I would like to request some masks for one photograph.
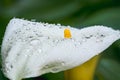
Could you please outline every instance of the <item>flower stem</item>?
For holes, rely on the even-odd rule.
[[[92,59],[81,65],[72,69],[65,71],[65,80],[93,80],[94,76],[95,68],[96,70],[97,63],[99,59],[99,56],[96,56],[92,58]]]

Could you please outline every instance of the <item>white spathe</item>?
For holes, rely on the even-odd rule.
[[[59,23],[58,25],[38,22],[33,22],[25,20],[13,18],[9,23],[6,30],[2,45],[2,51],[1,49],[2,57],[2,64],[3,68],[2,69],[6,77],[7,77],[12,80],[19,80],[23,78],[26,78],[39,76],[43,74],[51,72],[54,73],[65,70],[70,69],[84,63],[96,55],[97,55],[103,51],[107,48],[114,42],[120,38],[120,31],[118,30],[114,30],[111,28],[106,27],[102,26],[91,26],[87,28],[79,29],[74,28],[67,26],[61,26]],[[68,27],[71,31],[72,38],[68,39],[64,39],[64,29]]]

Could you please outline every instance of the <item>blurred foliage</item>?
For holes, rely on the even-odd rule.
[[[51,23],[60,23],[64,25],[68,25],[79,28],[86,27],[86,26],[99,25],[109,26],[115,29],[120,29],[120,0],[0,0],[0,44],[1,44],[5,29],[10,19],[11,19],[14,17],[20,18],[24,18],[29,20],[34,19],[39,22],[39,21]],[[120,80],[120,40],[118,40],[110,47],[101,54],[101,58],[96,71],[94,80]],[[25,79],[26,80],[64,80],[64,77],[63,72],[59,72],[61,73],[51,74],[53,73],[46,74],[40,77],[35,78]],[[1,70],[0,73],[0,80],[7,80],[9,79],[5,78]],[[0,61],[1,63],[1,59]],[[1,64],[0,66],[1,68]]]

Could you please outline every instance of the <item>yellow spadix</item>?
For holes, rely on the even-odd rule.
[[[71,38],[72,36],[71,37],[71,32],[67,27],[64,31],[64,38]]]

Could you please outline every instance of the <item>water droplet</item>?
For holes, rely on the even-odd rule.
[[[99,36],[104,37],[106,36],[102,34]]]
[[[93,35],[90,35],[90,37],[93,37]]]
[[[39,49],[38,52],[41,53],[42,51],[43,50]]]
[[[35,29],[33,32],[37,32]]]
[[[33,36],[29,36],[29,38],[33,38]]]
[[[61,26],[61,24],[57,24],[57,26]]]
[[[10,70],[7,66],[5,69],[6,72],[9,72]]]
[[[102,40],[101,39],[97,39],[96,42],[102,42]]]
[[[87,36],[84,38],[88,39],[91,37]]]
[[[13,65],[10,65],[10,68],[13,68]]]
[[[60,41],[58,40],[53,40],[53,42],[58,43]]]
[[[79,46],[81,43],[82,42],[78,42]]]
[[[35,34],[39,37],[43,37],[43,35],[37,33]]]
[[[17,31],[20,32],[21,32],[21,30]]]
[[[59,29],[62,29],[64,27],[60,26],[59,25]]]
[[[23,24],[23,26],[26,26],[26,24]]]
[[[29,43],[32,45],[36,45],[40,42],[37,40],[33,40]]]
[[[21,41],[25,42],[27,40],[24,39]]]
[[[69,38],[71,41],[75,42],[75,39],[71,38]]]
[[[62,60],[60,59],[62,58],[58,58],[58,61]]]
[[[86,42],[86,39],[83,39],[82,42]]]
[[[70,28],[70,26],[67,26],[67,28]]]
[[[41,69],[45,70],[43,69],[48,69],[49,67],[49,65],[46,65]]]
[[[19,52],[17,55],[18,56],[20,56]]]
[[[36,22],[31,23],[34,25],[36,25]]]
[[[47,38],[48,39],[50,39],[49,35]]]
[[[64,66],[65,66],[65,62],[62,62],[61,65]]]
[[[19,33],[17,32],[16,30],[15,34]]]
[[[29,25],[31,23],[26,23]]]
[[[24,20],[26,18],[20,18]]]
[[[27,55],[23,55],[26,57],[27,57]]]
[[[55,73],[59,71],[59,68],[54,68],[50,70],[52,71],[50,72]]]
[[[27,26],[26,30],[30,30],[29,26],[28,28]]]
[[[32,22],[35,22],[37,20],[35,19],[31,19]]]
[[[27,48],[26,52],[30,52],[29,48],[28,50]]]

